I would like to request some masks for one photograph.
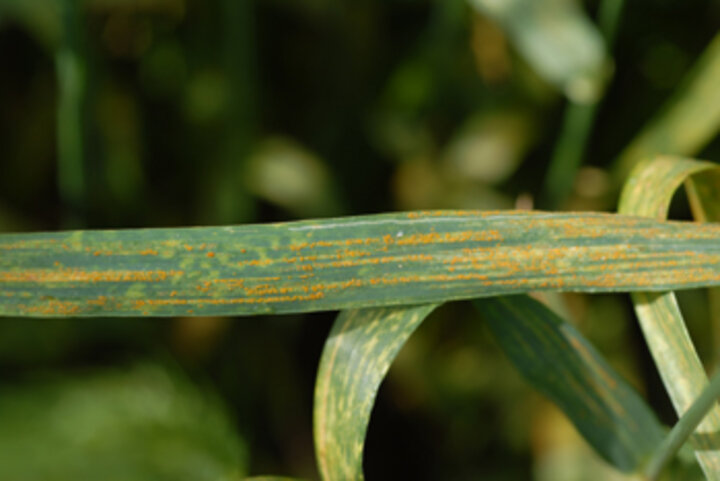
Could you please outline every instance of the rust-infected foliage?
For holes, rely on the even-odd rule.
[[[235,315],[274,312],[299,312],[369,306],[410,304],[541,290],[612,291],[673,289],[720,283],[720,226],[712,224],[678,223],[599,213],[557,213],[514,211],[430,211],[248,226],[17,234],[0,236],[0,314],[49,316],[140,315]]]
[[[363,443],[375,397],[380,384],[396,355],[413,332],[438,305],[426,304],[410,307],[349,310],[343,311],[335,322],[324,349],[318,372],[315,390],[314,417],[315,442],[319,469],[323,479],[344,479],[363,480],[362,463]]]
[[[682,416],[700,395],[708,384],[707,376],[687,330],[674,293],[670,292],[633,292],[632,297],[640,325],[671,400],[678,415]],[[689,191],[689,196],[695,217],[702,220],[718,220],[719,211],[713,206],[717,200],[714,189],[706,190],[708,186],[717,186],[720,170],[716,164],[669,156],[659,156],[640,163],[629,178],[621,196],[620,212],[663,220],[667,217],[670,204],[675,191],[685,183]],[[715,405],[707,414],[690,440],[696,449],[696,456],[707,478],[713,480],[720,480],[720,452],[717,448],[720,442],[720,409]],[[696,276],[700,273],[687,271],[679,274],[683,276]],[[694,181],[696,175],[702,176]]]

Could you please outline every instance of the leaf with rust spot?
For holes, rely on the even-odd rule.
[[[673,292],[633,292],[632,297],[636,312],[644,335],[676,412],[681,415],[689,408],[708,383],[707,376],[691,340]],[[620,213],[642,215],[659,219],[666,218],[673,194],[689,177],[705,174],[716,178],[719,168],[715,164],[668,156],[663,156],[644,161],[634,170],[625,187],[620,201]],[[707,479],[720,480],[720,434],[720,409],[716,405],[703,421],[692,438],[697,457]],[[700,191],[691,188],[689,195],[697,216],[703,200],[696,196]]]
[[[482,314],[499,344],[513,364],[534,387],[553,401],[568,417],[597,453],[620,470],[630,472],[639,470],[662,441],[665,430],[645,402],[581,335],[572,325],[566,322],[541,303],[525,295],[478,299],[474,304]]]
[[[396,305],[406,305],[546,290],[601,292],[678,289],[720,284],[720,225],[660,221],[602,213],[554,213],[519,211],[429,211],[245,226],[69,232],[0,235],[0,316],[133,316],[242,315],[303,312]]]
[[[314,424],[316,451],[319,470],[324,480],[364,480],[362,469],[363,446],[373,404],[381,383],[395,357],[412,333],[435,308],[435,304],[411,307],[378,308],[343,311],[335,322],[324,348],[317,377],[314,406]]]

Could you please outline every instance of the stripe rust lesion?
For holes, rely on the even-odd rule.
[[[146,271],[136,270],[121,270],[87,271],[76,269],[44,270],[29,269],[25,270],[0,272],[0,282],[11,283],[61,283],[70,282],[87,283],[110,282],[156,282],[163,281],[184,275],[184,271],[176,270],[150,270]]]

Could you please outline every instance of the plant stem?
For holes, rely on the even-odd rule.
[[[560,136],[552,155],[549,169],[544,183],[544,201],[547,208],[556,208],[564,202],[571,192],[574,179],[581,164],[589,136],[593,126],[602,95],[599,95],[594,101],[587,103],[581,103],[569,101],[564,114]],[[599,26],[605,39],[608,52],[612,50],[615,40],[624,0],[602,0],[598,16]]]
[[[218,224],[230,224],[250,221],[253,217],[254,203],[242,181],[246,167],[247,160],[251,152],[256,134],[256,99],[258,95],[258,82],[256,76],[256,65],[255,0],[223,0],[219,5],[222,18],[221,45],[223,49],[222,68],[229,87],[226,107],[224,111],[224,127],[220,132],[219,147],[213,160],[214,167],[210,177],[210,185],[202,195],[207,198],[201,210],[203,222]]]
[[[626,0],[603,0],[599,6],[598,17],[598,21],[599,27],[605,39],[608,50],[609,51],[613,49],[616,39],[621,16],[625,1]]]
[[[65,0],[62,4],[62,38],[55,56],[58,84],[57,127],[58,189],[61,199],[70,213],[69,223],[74,224],[78,222],[77,215],[83,209],[85,197],[83,114],[86,82],[86,66],[81,50],[80,30],[81,24],[78,2],[74,0]]]
[[[553,152],[550,167],[544,185],[546,208],[556,208],[564,202],[571,192],[574,179],[580,166],[585,149],[597,110],[598,103],[581,104],[570,101],[565,110],[560,137]]]
[[[697,399],[679,420],[655,452],[645,468],[645,475],[650,481],[658,478],[664,468],[677,453],[690,436],[694,432],[705,416],[712,408],[720,395],[720,371],[715,373],[709,384]]]

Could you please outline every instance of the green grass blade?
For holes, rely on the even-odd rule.
[[[514,365],[532,385],[558,405],[595,450],[609,462],[622,471],[630,472],[641,468],[663,439],[664,430],[651,410],[639,396],[609,365],[572,325],[566,322],[541,303],[525,295],[482,299],[475,302],[501,347]]]
[[[582,163],[587,143],[593,129],[598,108],[603,96],[599,94],[590,101],[577,102],[569,101],[564,112],[561,130],[557,142],[554,147],[549,167],[544,181],[543,190],[544,207],[553,209],[562,205],[571,193],[578,170]],[[600,4],[599,27],[608,49],[612,51],[625,0],[603,0]],[[604,84],[601,93],[606,89]]]
[[[556,213],[517,211],[439,211],[351,217],[273,224],[228,227],[91,231],[0,235],[0,315],[39,316],[120,316],[233,315],[302,312],[390,305],[406,305],[543,290],[599,292],[677,289],[720,284],[720,225],[670,222],[600,213]]]
[[[667,154],[689,156],[695,155],[709,142],[714,138],[720,127],[720,91],[717,87],[720,83],[720,33],[711,42],[692,70],[688,78],[658,115],[649,123],[621,154],[613,168],[614,178],[620,182],[624,181],[636,165],[644,159],[659,154]]]
[[[408,338],[426,317],[432,312],[436,304],[408,307],[364,309],[344,311],[338,316],[323,350],[315,388],[314,424],[316,451],[320,473],[325,481],[363,479],[362,466],[363,446],[373,404],[379,387],[393,360]]]
[[[707,164],[708,169],[704,169],[700,171],[702,175],[689,176],[685,182],[685,185],[693,215],[696,220],[700,222],[715,222],[720,221],[720,168],[716,165],[712,163],[712,168]]]
[[[635,292],[632,297],[636,312],[644,335],[676,412],[682,416],[708,384],[707,376],[688,333],[674,294],[670,292],[663,293]],[[640,215],[661,219],[666,217],[673,194],[689,176],[718,169],[714,164],[672,157],[661,157],[642,163],[634,170],[623,191],[620,204],[620,213]],[[720,480],[720,451],[716,450],[720,439],[720,409],[716,405],[699,426],[694,442],[697,457],[708,479]]]
[[[55,61],[58,83],[57,128],[58,192],[70,214],[69,222],[76,227],[82,217],[82,211],[86,205],[85,142],[84,130],[87,123],[84,117],[87,77],[87,64],[83,52],[82,37],[83,27],[82,6],[75,0],[61,0],[62,39],[55,55]]]
[[[502,2],[487,0],[470,0],[471,5],[498,23],[507,33],[520,53],[545,80],[557,86],[571,99],[577,102],[595,101],[601,90],[605,79],[605,50],[602,36],[598,30],[575,2],[548,0],[515,0]]]
[[[597,102],[591,103],[570,103],[566,106],[560,136],[552,154],[549,168],[543,186],[543,199],[547,208],[558,208],[571,194],[577,173],[581,165],[587,142],[593,126],[598,106]]]
[[[703,173],[710,173],[719,168],[716,164],[673,156],[665,155],[661,156],[654,156],[638,165],[626,182],[619,203],[619,213],[654,218],[658,220],[663,220],[667,218],[670,203],[676,190],[691,176]]]
[[[649,480],[657,480],[661,473],[689,438],[709,411],[715,406],[720,393],[720,373],[716,373],[713,378],[700,396],[680,419],[663,441],[647,465],[644,471]]]
[[[694,218],[701,222],[720,222],[720,169],[705,171],[701,174],[689,177],[685,182],[686,190]],[[715,357],[713,364],[720,364],[720,288],[711,286],[708,290],[708,299]]]
[[[619,29],[623,10],[625,6],[625,0],[602,0],[598,7],[597,22],[600,30],[605,40],[609,50],[612,50],[616,42],[617,37],[617,33]]]

